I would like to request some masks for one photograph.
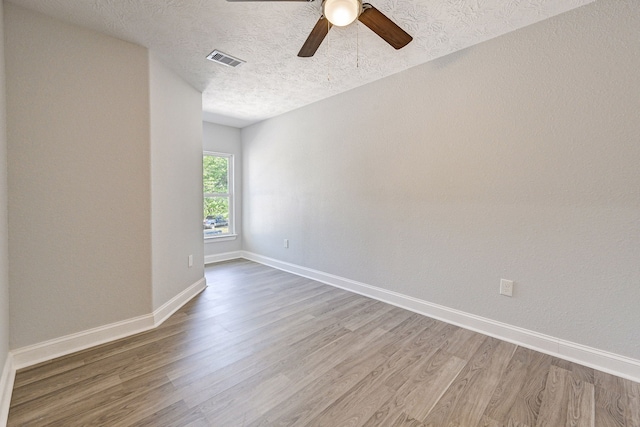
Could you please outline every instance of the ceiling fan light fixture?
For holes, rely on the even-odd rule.
[[[347,26],[356,20],[362,11],[362,0],[324,0],[323,5],[323,13],[330,23],[336,26]]]

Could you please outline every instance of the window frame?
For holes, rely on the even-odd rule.
[[[203,212],[204,210],[204,201],[206,198],[219,197],[228,197],[229,201],[229,224],[227,233],[219,234],[208,236],[203,235],[203,239],[206,241],[219,241],[234,240],[237,236],[235,232],[235,201],[234,166],[234,155],[229,153],[225,153],[213,151],[203,151],[203,161],[205,156],[210,156],[226,158],[228,166],[227,173],[227,193],[204,193],[204,181],[202,190],[203,194]],[[203,178],[204,176],[204,165],[203,167]]]

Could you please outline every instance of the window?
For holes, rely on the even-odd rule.
[[[210,152],[204,152],[203,159],[203,206],[204,210],[203,215],[203,230],[204,238],[213,238],[234,235],[233,212],[233,156],[229,154],[216,153]]]

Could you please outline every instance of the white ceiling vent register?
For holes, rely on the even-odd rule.
[[[217,50],[212,51],[207,57],[208,60],[227,66],[232,67],[237,67],[246,62],[246,61],[233,57]]]

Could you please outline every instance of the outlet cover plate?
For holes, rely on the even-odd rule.
[[[500,285],[500,294],[503,295],[511,297],[513,293],[513,281],[502,279],[501,278]]]

